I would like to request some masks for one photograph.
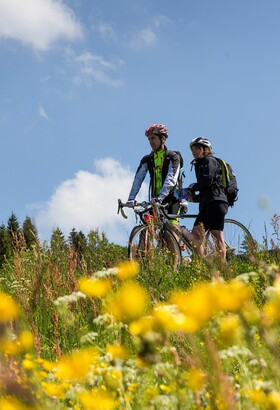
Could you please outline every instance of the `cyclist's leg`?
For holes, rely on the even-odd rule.
[[[210,232],[212,236],[214,241],[217,254],[220,255],[222,259],[226,259],[226,244],[225,244],[223,231],[217,230],[211,230]]]
[[[198,216],[195,222],[194,226],[190,235],[191,237],[191,241],[193,246],[193,250],[196,252],[203,258],[205,257],[204,244],[205,235],[205,231],[204,224],[200,221],[199,220],[199,216]]]
[[[212,202],[214,203],[209,204],[208,215],[207,228],[210,232],[213,238],[216,250],[217,255],[219,255],[224,261],[226,258],[226,246],[223,233],[225,216],[228,210],[228,206],[225,202],[217,201]]]
[[[164,203],[168,203],[169,205],[167,209],[168,214],[174,214],[172,215],[179,214],[180,206],[180,202],[176,197],[172,196],[168,196],[163,202]],[[174,218],[169,220],[173,225],[177,225],[179,223],[177,218]]]

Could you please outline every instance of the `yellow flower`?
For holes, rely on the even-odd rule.
[[[66,392],[69,388],[69,386],[67,383],[61,384],[59,384],[51,382],[43,382],[42,384],[43,388],[48,395],[52,397],[55,397],[59,399],[64,399],[66,394]]]
[[[119,321],[127,321],[139,318],[144,314],[147,307],[148,301],[148,295],[146,291],[143,287],[136,283],[132,282],[125,282],[121,287],[114,295],[109,302],[105,309],[107,313],[111,314]]]
[[[35,368],[35,365],[34,361],[28,358],[24,358],[26,359],[23,359],[22,364],[23,367],[28,370],[31,370]]]
[[[262,390],[258,389],[250,389],[247,393],[248,396],[251,402],[256,403],[259,405],[264,404],[267,402],[267,397],[265,393]]]
[[[127,261],[120,263],[117,267],[117,277],[121,280],[131,279],[137,276],[137,275],[139,271],[139,265],[137,262],[133,261]]]
[[[196,319],[190,316],[184,314],[179,311],[178,310],[176,305],[160,305],[154,308],[153,314],[154,322],[155,326],[168,331],[176,331],[195,332],[199,327],[198,323]]]
[[[20,353],[20,348],[19,344],[15,341],[3,339],[1,337],[0,342],[0,351],[8,355],[16,355]]]
[[[107,345],[106,347],[106,351],[112,358],[113,359],[123,359],[123,360],[127,358],[129,354],[128,350],[123,346],[119,345]]]
[[[213,312],[213,305],[209,287],[210,286],[198,286],[190,291],[188,292],[176,292],[171,296],[171,301],[177,305],[180,311],[184,313],[190,320],[191,318],[201,326],[210,318]]]
[[[162,392],[163,391],[164,393],[168,393],[173,392],[171,391],[175,388],[171,385],[167,386],[169,385],[160,384],[160,386],[159,386]]]
[[[13,320],[17,318],[19,314],[19,308],[16,302],[8,295],[4,293],[0,292],[0,322],[7,322],[11,320]]]
[[[213,302],[215,303],[216,311],[228,311],[235,312],[244,306],[244,303],[249,301],[251,296],[249,288],[246,284],[237,279],[235,279],[228,283],[228,284],[220,282],[214,285],[212,290]]]
[[[37,410],[33,407],[27,406],[22,403],[19,401],[13,398],[2,398],[4,399],[0,399],[0,409],[3,410]]]
[[[275,410],[280,410],[280,393],[275,391],[271,391],[267,396],[267,400],[268,408]]]
[[[29,331],[24,331],[19,335],[18,339],[21,349],[26,350],[27,350],[33,347],[34,341],[34,339],[32,333]]]
[[[73,351],[70,355],[62,357],[59,361],[55,369],[55,375],[58,379],[63,380],[73,380],[77,379],[84,378],[90,370],[92,365],[97,363],[98,359],[98,354],[96,350],[92,347],[89,348]]]
[[[88,296],[101,298],[105,296],[111,289],[111,282],[107,279],[102,279],[88,278],[84,277],[79,279],[79,288],[82,292]]]
[[[230,345],[238,343],[242,337],[243,331],[239,317],[235,314],[230,314],[228,315],[223,317],[219,320],[220,334],[220,339],[223,344],[227,346]]]
[[[40,361],[44,370],[48,371],[48,372],[53,370],[56,366],[56,363],[41,359]]]
[[[92,391],[94,392],[86,392],[79,394],[79,399],[83,407],[83,409],[88,410],[111,410],[115,408],[116,404],[115,400],[111,397],[103,392],[96,392]]]
[[[203,386],[205,382],[206,376],[200,369],[192,368],[191,368],[188,373],[187,378],[187,384],[190,389],[194,391],[200,390]]]
[[[153,324],[153,320],[152,316],[144,316],[139,319],[130,323],[129,328],[130,333],[137,336],[140,335],[142,335],[152,330]]]

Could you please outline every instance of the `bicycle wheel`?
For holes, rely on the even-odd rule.
[[[241,223],[235,220],[231,219],[225,219],[224,230],[224,237],[226,245],[226,249],[227,259],[238,256],[244,256],[248,255],[254,251],[255,247],[254,240],[251,234],[247,228]],[[206,235],[206,255],[210,256],[216,253],[214,241],[209,231]]]
[[[227,250],[227,257],[229,258],[233,256],[243,256],[251,254],[254,251],[255,247],[254,239],[248,229],[241,223],[235,220],[231,219],[225,219],[224,232],[224,236],[226,244]]]
[[[159,261],[159,257],[163,258],[165,264],[175,269],[181,260],[181,252],[178,244],[172,232],[167,229],[164,233],[162,229],[152,229],[148,226],[144,225],[136,227],[132,231],[129,239],[128,250],[128,256],[130,260],[136,260],[140,263],[147,266],[151,266]]]

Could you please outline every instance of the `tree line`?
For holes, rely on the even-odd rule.
[[[28,215],[21,224],[16,215],[12,212],[6,224],[2,223],[0,226],[0,268],[6,260],[7,261],[14,257],[16,253],[32,250],[35,247],[40,250],[50,252],[53,256],[58,258],[71,252],[76,254],[78,265],[88,270],[106,268],[113,266],[117,262],[126,258],[127,254],[127,248],[109,242],[105,233],[98,230],[91,230],[87,235],[83,232],[73,228],[67,238],[59,227],[55,228],[51,233],[50,243],[45,242],[41,245],[36,225]]]

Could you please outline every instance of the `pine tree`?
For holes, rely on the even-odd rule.
[[[10,235],[4,224],[3,223],[0,227],[0,266],[2,266],[3,262],[10,257],[13,253],[13,249],[11,236]]]
[[[38,234],[37,229],[35,225],[32,221],[30,217],[27,216],[24,221],[22,227],[22,229],[26,245],[27,248],[31,248],[33,244],[34,245],[39,243]]]
[[[20,225],[16,216],[13,212],[12,213],[7,223],[7,230],[11,238],[13,247],[15,249],[19,249],[22,247],[21,240],[22,233],[20,227]]]
[[[64,235],[60,229],[60,228],[57,227],[56,229],[52,231],[51,242],[50,240],[51,248],[54,251],[62,251],[66,249],[66,242],[64,236]]]

